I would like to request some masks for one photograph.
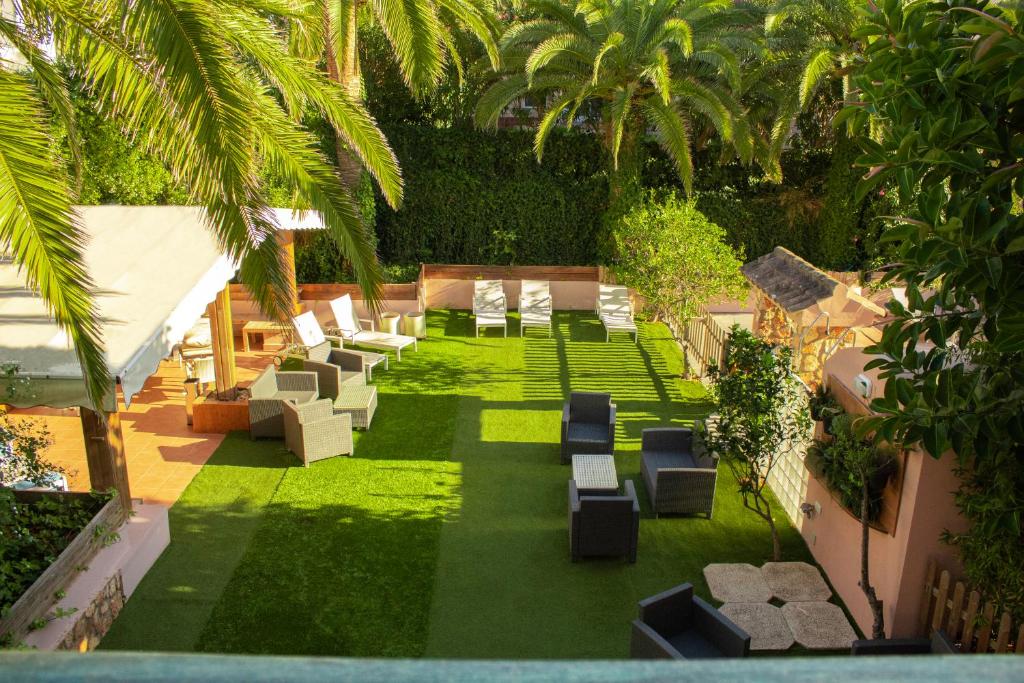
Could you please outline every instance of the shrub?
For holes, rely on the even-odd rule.
[[[397,213],[378,200],[377,227],[380,253],[384,262],[408,264],[423,262],[451,263],[580,265],[598,263],[597,237],[600,233],[607,194],[602,148],[592,135],[574,131],[561,131],[552,137],[541,165],[533,156],[531,131],[501,131],[491,134],[463,128],[438,128],[402,125],[385,129],[402,166],[405,180],[405,201]]]
[[[710,221],[697,209],[692,201],[685,201],[670,192],[664,200],[658,201],[653,194],[644,202],[632,209],[615,224],[613,231],[617,262],[617,271],[623,282],[638,290],[655,312],[683,322],[697,314],[701,306],[718,297],[742,298],[746,291],[746,282],[741,272],[742,256],[724,242],[726,235],[724,230]]]

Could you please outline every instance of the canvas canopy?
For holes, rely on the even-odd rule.
[[[95,284],[95,300],[102,327],[108,370],[121,389],[126,405],[146,381],[234,275],[237,266],[223,254],[207,224],[207,215],[201,207],[163,206],[92,206],[76,208],[88,241],[84,253],[85,265]],[[9,258],[0,260],[0,364],[16,366],[16,376],[0,383],[0,402],[21,406],[46,405],[56,407],[91,406],[82,377],[82,371],[71,342],[50,317],[41,298],[27,287],[20,270]],[[283,209],[277,211],[281,229],[308,229],[318,227],[320,217],[311,212],[301,217]],[[111,390],[105,410],[114,410],[115,393]]]

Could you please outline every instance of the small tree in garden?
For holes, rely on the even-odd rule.
[[[652,196],[645,202],[635,207],[620,219],[614,231],[619,274],[623,282],[635,288],[655,311],[675,318],[682,323],[697,314],[701,306],[716,298],[725,296],[740,298],[746,295],[746,281],[741,272],[742,254],[725,243],[726,231],[706,218],[696,207],[694,202],[680,199],[673,192],[661,203]]]
[[[718,419],[716,423],[712,420],[704,436],[708,449],[719,454],[732,471],[738,483],[744,506],[765,520],[771,531],[774,561],[781,560],[781,544],[766,489],[768,476],[781,457],[806,439],[811,423],[802,386],[790,372],[791,352],[786,348],[772,346],[735,325],[731,330],[723,367],[710,369]]]
[[[894,472],[896,463],[894,458],[887,448],[877,447],[871,441],[856,434],[854,430],[854,420],[851,416],[843,414],[835,416],[827,422],[830,439],[818,442],[809,449],[808,455],[818,459],[829,487],[838,494],[843,504],[858,515],[861,523],[861,575],[860,584],[873,614],[872,639],[885,639],[883,605],[870,581],[869,554],[870,524],[877,519],[880,511],[882,491]]]

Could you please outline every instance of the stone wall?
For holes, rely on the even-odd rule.
[[[94,650],[110,628],[123,607],[126,599],[121,572],[117,572],[94,598],[91,604],[80,613],[76,615],[77,621],[58,646],[59,650],[73,650],[83,652]]]

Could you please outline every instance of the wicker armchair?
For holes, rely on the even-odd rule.
[[[282,438],[284,435],[283,406],[286,402],[299,405],[311,402],[318,398],[318,385],[316,372],[279,372],[271,365],[249,386],[250,396],[248,403],[251,438],[269,437]]]
[[[345,373],[361,370],[365,373],[365,382],[370,382],[372,378],[372,369],[379,364],[383,365],[384,370],[388,370],[388,358],[386,354],[333,347],[329,340],[320,344],[310,347],[307,352],[307,360],[322,363],[329,363],[339,366]]]
[[[303,461],[304,467],[315,461],[342,455],[351,455],[353,451],[352,424],[351,416],[346,414],[334,415],[332,402],[326,398],[301,405],[283,404],[283,416],[286,447]]]
[[[751,638],[748,634],[710,605],[694,595],[692,584],[686,583],[638,603],[639,619],[632,621],[631,654],[632,659],[696,659],[729,657],[742,658],[749,654]]]
[[[616,407],[611,401],[611,394],[603,393],[572,392],[563,410],[561,433],[561,464],[571,464],[573,454],[613,454],[614,450]]]
[[[336,399],[340,394],[343,386],[365,386],[365,373],[362,356],[343,349],[331,348],[329,341],[308,350],[309,357],[303,361],[303,370],[316,373],[320,395],[327,398]]]
[[[640,510],[633,482],[629,480],[624,481],[625,494],[621,496],[589,495],[580,496],[575,481],[569,480],[569,528],[571,556],[573,563],[586,556],[612,557],[626,556],[630,562],[636,563]]]
[[[717,478],[718,458],[704,450],[702,443],[695,444],[692,430],[687,428],[658,428],[642,430],[641,470],[655,514],[669,513],[682,514],[704,513],[709,520],[712,516]]]

